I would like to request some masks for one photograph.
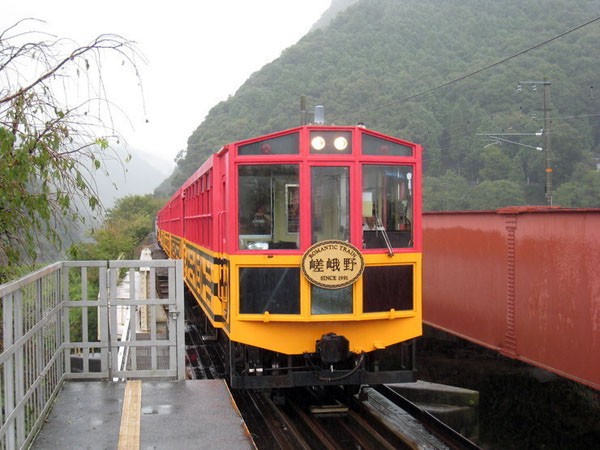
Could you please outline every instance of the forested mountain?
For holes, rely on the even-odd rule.
[[[333,2],[332,9],[351,4],[331,20],[320,24],[278,58],[255,73],[230,98],[214,106],[206,118],[188,139],[187,153],[180,158],[176,172],[156,190],[162,193],[171,193],[210,155],[225,143],[299,125],[299,96],[306,95],[308,105],[324,104],[327,122],[347,126],[362,121],[370,128],[424,144],[425,150],[425,197],[427,209],[493,208],[510,204],[544,204],[545,154],[534,149],[543,145],[543,138],[534,134],[543,128],[543,85],[527,82],[548,80],[549,90],[551,161],[556,201],[567,206],[600,206],[600,172],[595,171],[595,160],[600,154],[600,92],[594,93],[600,86],[600,19],[600,0],[497,0],[489,3],[478,0],[341,0]],[[485,133],[507,133],[502,140],[486,138]],[[235,70],[235,61],[229,67],[222,70]]]

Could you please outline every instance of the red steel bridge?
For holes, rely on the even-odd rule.
[[[424,323],[499,352],[504,355],[542,368],[600,390],[600,209],[567,209],[552,207],[513,207],[492,211],[425,213],[423,221],[423,295]]]

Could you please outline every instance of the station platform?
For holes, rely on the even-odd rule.
[[[255,445],[223,380],[147,381],[134,380],[125,382],[93,381],[74,381],[65,383],[42,430],[33,442],[32,449],[174,449],[208,448],[213,449],[256,449]]]

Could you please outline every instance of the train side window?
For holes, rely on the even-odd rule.
[[[299,191],[299,165],[291,164],[287,165],[240,165],[238,171],[238,238],[240,250],[298,249],[299,230],[298,223],[290,224],[290,210],[299,216],[299,205],[295,196]]]
[[[363,247],[367,249],[382,249],[390,246],[395,248],[402,247],[411,247],[413,239],[412,233],[413,213],[412,176],[413,168],[409,166],[375,165],[363,165],[363,196],[362,200],[363,232]]]

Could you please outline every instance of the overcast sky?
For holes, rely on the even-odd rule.
[[[148,61],[140,67],[146,110],[144,114],[139,92],[130,80],[124,90],[112,95],[108,91],[108,97],[126,112],[131,124],[119,125],[119,131],[126,138],[129,148],[147,154],[168,174],[174,165],[172,161],[179,150],[186,148],[187,139],[204,118],[212,106],[232,95],[251,74],[279,56],[283,50],[297,42],[320,17],[330,4],[332,0],[173,0],[169,1],[107,0],[92,2],[65,0],[18,0],[2,8],[0,19],[1,28],[5,29],[20,19],[28,17],[44,20],[46,24],[38,28],[61,37],[72,38],[80,44],[86,44],[98,35],[108,33],[117,34],[136,42],[138,48]]]

